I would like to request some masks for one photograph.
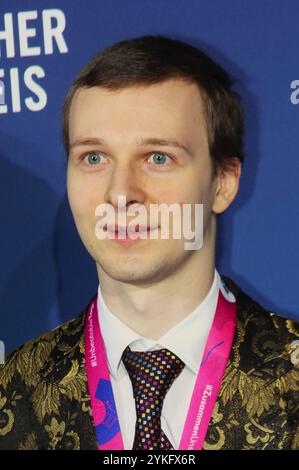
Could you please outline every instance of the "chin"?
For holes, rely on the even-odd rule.
[[[111,278],[117,281],[125,283],[136,284],[151,284],[157,281],[160,277],[163,270],[161,266],[150,266],[146,267],[143,263],[137,263],[133,261],[128,261],[126,266],[123,262],[121,266],[116,264],[112,266],[111,264],[99,261],[99,264],[105,273]]]

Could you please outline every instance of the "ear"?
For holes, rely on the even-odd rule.
[[[216,187],[213,206],[212,211],[217,214],[224,212],[232,202],[237,194],[239,186],[239,181],[241,174],[241,163],[239,159],[235,158],[224,167],[220,167],[217,169],[216,180]]]

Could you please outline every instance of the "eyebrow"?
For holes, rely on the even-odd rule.
[[[192,154],[189,148],[185,145],[181,143],[176,140],[171,139],[153,138],[142,138],[137,140],[137,146],[148,146],[153,145],[166,146],[178,148],[186,152],[190,156],[192,157]],[[81,140],[79,139],[74,141],[70,146],[70,150],[78,146],[102,145],[106,143],[104,139],[94,138],[86,138]]]

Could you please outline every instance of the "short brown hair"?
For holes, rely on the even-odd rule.
[[[234,82],[226,71],[201,50],[185,42],[162,36],[144,36],[138,38],[121,41],[106,48],[95,56],[81,71],[68,91],[63,108],[63,140],[66,152],[69,153],[69,112],[72,100],[76,91],[83,87],[102,87],[112,90],[116,90],[130,86],[155,84],[173,78],[180,78],[189,82],[195,82],[198,86],[204,102],[210,154],[214,165],[214,171],[219,167],[227,167],[236,158],[243,163],[244,158],[243,147],[244,121],[240,95],[231,89]]]

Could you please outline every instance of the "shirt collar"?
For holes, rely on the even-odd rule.
[[[100,327],[104,342],[107,356],[109,370],[115,379],[120,379],[126,371],[121,360],[124,349],[129,345],[131,350],[140,351],[145,351],[166,348],[170,350],[179,357],[194,374],[197,374],[204,349],[213,320],[217,304],[220,281],[220,275],[215,268],[214,279],[209,291],[202,301],[194,310],[157,340],[153,340],[142,336],[130,328],[114,315],[107,306],[101,294],[100,283],[98,289],[98,307]]]

